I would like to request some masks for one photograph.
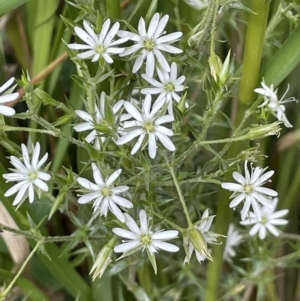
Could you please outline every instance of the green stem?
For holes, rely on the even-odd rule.
[[[236,124],[240,123],[246,110],[245,104],[254,102],[256,97],[253,91],[257,85],[259,78],[259,73],[263,47],[264,43],[264,38],[269,9],[269,1],[252,0],[250,9],[258,14],[250,14],[249,19],[246,39],[244,56],[242,74],[239,96],[240,107],[238,110],[238,115],[236,119]],[[213,246],[212,256],[214,261],[209,262],[207,280],[207,292],[205,300],[208,301],[214,301],[218,300],[218,290],[223,263],[223,255],[225,243],[221,244],[223,245]],[[215,222],[215,232],[226,235],[233,212],[229,207],[229,201],[230,193],[226,190],[222,189],[219,194],[217,212]],[[235,157],[244,147],[236,143],[229,151],[228,157]],[[227,174],[226,181],[231,181],[232,177],[231,174]]]
[[[167,158],[165,157],[166,162],[168,166],[174,182],[179,198],[180,201],[182,205],[184,213],[186,217],[186,218],[189,228],[193,229],[193,225],[190,218],[188,211],[188,209],[185,202],[180,186],[175,173],[174,169],[169,163]]]
[[[240,103],[245,104],[251,103],[255,97],[254,89],[258,86],[260,66],[264,42],[265,34],[265,30],[267,23],[270,1],[268,0],[252,0],[250,9],[254,11],[257,14],[250,14],[249,17],[248,24],[245,47],[243,62],[242,76],[241,80],[241,84],[239,94],[239,99]]]
[[[0,230],[6,231],[27,237],[27,238],[36,240],[37,241],[43,241],[43,243],[61,242],[74,240],[83,241],[87,239],[90,240],[96,240],[105,239],[105,237],[103,236],[98,235],[82,236],[83,237],[77,236],[48,236],[43,236],[39,233],[37,232],[35,233],[31,231],[22,230],[10,227],[0,223]]]
[[[43,240],[40,240],[36,245],[34,248],[28,256],[22,265],[18,272],[13,279],[6,289],[0,295],[0,300],[5,300],[5,298],[10,291],[17,280],[21,274],[24,270],[26,266],[32,257],[38,249],[43,243]]]
[[[49,130],[39,129],[33,128],[17,127],[5,125],[1,126],[0,125],[0,129],[4,132],[11,131],[20,131],[31,132],[42,133],[50,135],[55,136],[55,133],[53,131]]]

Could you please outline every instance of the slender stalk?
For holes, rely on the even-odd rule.
[[[257,85],[259,78],[259,72],[263,48],[265,31],[266,27],[269,9],[269,1],[252,0],[250,9],[258,14],[250,14],[248,24],[241,81],[239,96],[239,102],[240,106],[236,120],[236,124],[239,124],[243,117],[244,112],[246,109],[245,105],[254,101],[255,97],[254,90]],[[214,261],[209,262],[207,280],[207,294],[205,300],[208,301],[214,301],[218,300],[218,290],[223,262],[223,254],[225,243],[217,247],[213,246],[212,256]],[[228,191],[221,189],[219,195],[217,211],[215,222],[215,232],[226,235],[227,233],[231,217],[233,213],[229,206],[229,200],[230,194]],[[244,147],[236,143],[229,151],[229,157],[235,157]],[[227,174],[226,180],[231,181],[231,174]]]
[[[43,240],[40,240],[36,245],[29,255],[28,256],[22,265],[18,272],[15,276],[11,282],[7,287],[1,294],[0,292],[0,300],[5,300],[5,298],[8,294],[21,274],[24,270],[26,266],[32,257],[43,243]]]
[[[173,166],[170,165],[167,158],[165,157],[166,162],[168,166],[174,182],[174,184],[176,188],[179,198],[180,201],[183,208],[184,213],[186,217],[187,222],[190,229],[194,228],[188,212],[188,209],[185,202],[180,186],[175,173]]]

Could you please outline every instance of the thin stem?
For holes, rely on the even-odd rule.
[[[20,235],[22,235],[30,239],[34,239],[34,240],[38,241],[42,240],[44,244],[45,243],[59,242],[70,241],[74,240],[83,241],[87,239],[90,240],[98,240],[106,238],[103,236],[98,235],[82,236],[71,236],[73,235],[65,236],[43,236],[39,233],[35,233],[31,231],[22,230],[13,228],[10,227],[0,223],[0,231],[2,230],[11,232]]]
[[[42,133],[54,136],[56,136],[54,132],[50,130],[38,129],[33,128],[17,127],[5,125],[1,125],[0,128],[3,132],[12,131],[18,131],[33,132]]]
[[[2,297],[4,300],[7,294],[8,294],[19,277],[24,270],[26,266],[32,257],[38,249],[43,243],[43,240],[40,240],[36,245],[34,248],[28,256],[22,265],[18,272],[13,279],[6,289],[5,288],[4,292],[0,294],[1,299],[2,301]]]
[[[185,213],[186,218],[189,228],[193,228],[193,225],[190,218],[186,204],[180,187],[178,180],[177,180],[175,172],[173,166],[170,165],[167,158],[165,157],[166,162],[168,166],[174,182],[179,198],[180,201],[182,205],[184,213]]]

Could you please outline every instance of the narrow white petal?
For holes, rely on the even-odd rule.
[[[251,236],[255,236],[259,230],[261,226],[262,225],[258,223],[256,224],[250,229],[249,234]]]
[[[0,88],[0,93],[1,93],[8,89],[13,83],[15,79],[16,78],[12,77],[10,79],[3,84]]]
[[[102,186],[100,187],[104,187],[105,185],[105,184],[101,175],[101,173],[99,169],[95,163],[92,163],[93,177],[97,185]]]
[[[98,193],[92,192],[94,193],[90,193],[82,196],[78,199],[78,203],[81,204],[85,204],[99,197],[99,193]]]
[[[35,185],[42,190],[46,192],[49,190],[48,185],[44,182],[38,178],[34,180],[33,183]]]
[[[30,184],[31,183],[23,183],[25,184],[21,186],[13,202],[13,206],[14,206],[20,203],[22,200]]]
[[[113,227],[112,232],[115,234],[123,238],[136,240],[140,238],[134,233],[124,229],[120,228],[114,228]]]
[[[271,196],[277,196],[278,194],[275,190],[263,187],[257,187],[256,186],[255,191],[257,191],[264,194]]]
[[[15,115],[15,110],[12,108],[5,106],[0,105],[0,114],[4,115],[5,116],[11,116]]]
[[[78,183],[85,188],[89,190],[93,190],[95,191],[99,190],[99,187],[93,183],[88,180],[84,178],[78,177],[77,180]]]
[[[157,149],[155,137],[155,134],[151,133],[149,134],[148,147],[148,151],[150,158],[154,159],[156,157]]]
[[[156,132],[156,135],[165,148],[169,150],[170,151],[175,151],[175,146],[169,137],[164,134],[160,132]]]
[[[119,169],[117,170],[111,175],[109,177],[106,181],[106,185],[108,186],[112,185],[115,180],[119,177],[122,171],[122,169]]]
[[[170,243],[161,241],[157,240],[159,241],[154,240],[153,242],[152,240],[152,245],[157,248],[161,249],[168,252],[175,252],[179,251],[179,247],[176,246]]]
[[[165,231],[157,232],[153,234],[152,235],[152,239],[159,240],[165,240],[177,238],[179,233],[177,230],[169,230]]]
[[[267,234],[266,227],[263,225],[262,224],[259,230],[259,237],[261,240],[265,239],[265,238]]]
[[[142,233],[148,233],[149,229],[148,224],[148,218],[146,213],[145,210],[140,210],[139,215],[140,222],[141,228]]]
[[[114,252],[117,253],[124,253],[131,250],[132,249],[134,249],[138,247],[139,245],[140,247],[140,242],[138,241],[130,241],[132,242],[127,242],[117,246],[114,248]]]
[[[115,195],[114,194],[111,198],[113,202],[114,202],[118,205],[125,208],[133,208],[133,204],[128,200],[122,197]]]
[[[245,178],[239,173],[235,171],[234,173],[233,171],[233,177],[236,181],[242,185],[246,184],[245,183]]]
[[[126,134],[117,140],[116,143],[118,145],[122,145],[127,143],[134,139],[136,137],[143,134],[144,130],[140,128],[141,129],[137,129],[132,131],[127,134]]]
[[[138,140],[136,142],[134,146],[131,151],[131,155],[137,154],[136,153],[140,148],[144,140],[146,133],[142,133]]]
[[[268,224],[268,223],[265,225],[266,227],[269,231],[271,233],[275,236],[279,236],[280,234],[280,233],[276,227],[275,228],[272,224]]]
[[[113,202],[109,202],[109,208],[112,213],[123,223],[125,222],[125,218],[122,212],[118,206]]]
[[[232,191],[243,192],[244,190],[243,191],[243,186],[239,184],[233,183],[223,183],[222,182],[221,187],[230,191]]]
[[[128,227],[132,232],[137,234],[141,234],[141,232],[139,228],[136,223],[130,215],[126,213],[124,213],[125,218],[125,222]]]

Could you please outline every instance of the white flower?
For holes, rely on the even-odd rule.
[[[138,52],[138,56],[134,64],[132,72],[135,73],[140,69],[144,60],[146,59],[146,72],[147,76],[152,77],[154,73],[156,59],[162,69],[170,73],[170,68],[169,64],[163,55],[161,51],[164,51],[170,53],[177,54],[182,52],[182,50],[170,45],[176,41],[182,36],[182,32],[176,32],[169,34],[165,35],[166,31],[164,30],[170,16],[166,15],[160,19],[159,13],[155,13],[151,20],[147,32],[146,29],[145,20],[142,18],[140,18],[138,26],[138,30],[139,34],[129,32],[121,30],[117,33],[121,37],[130,37],[128,38],[136,43],[128,48],[119,56],[126,56]]]
[[[120,175],[122,171],[121,169],[116,170],[115,172],[110,175],[107,179],[103,180],[101,173],[99,169],[94,162],[92,164],[93,176],[96,183],[95,184],[84,178],[80,177],[77,178],[77,182],[88,191],[92,191],[90,193],[83,195],[78,199],[78,203],[83,204],[93,201],[94,214],[98,213],[106,217],[109,209],[121,222],[125,221],[124,215],[118,206],[126,208],[132,208],[133,204],[128,200],[122,197],[118,196],[118,194],[125,192],[130,188],[127,186],[123,186],[113,187],[114,182]]]
[[[153,105],[154,109],[157,105],[161,106],[167,103],[169,104],[168,109],[169,114],[173,114],[172,100],[179,102],[181,97],[175,92],[180,92],[184,90],[184,85],[182,84],[185,80],[185,76],[181,76],[177,79],[177,65],[174,61],[171,65],[171,69],[169,73],[162,69],[157,68],[157,73],[159,77],[160,82],[153,78],[146,75],[147,74],[142,74],[143,78],[154,87],[141,89],[141,94],[160,94]]]
[[[234,198],[233,199],[230,204],[230,208],[234,208],[240,203],[245,200],[243,208],[241,212],[241,219],[244,221],[251,205],[258,220],[261,220],[260,214],[260,210],[258,202],[272,209],[272,204],[270,201],[269,196],[276,196],[279,194],[277,192],[269,188],[261,187],[263,185],[267,182],[274,173],[273,169],[265,173],[264,173],[267,168],[263,169],[260,167],[253,168],[251,164],[251,172],[250,174],[247,165],[247,161],[245,161],[244,170],[245,168],[245,177],[237,172],[233,172],[233,178],[240,184],[232,183],[222,183],[221,187],[230,191],[234,191],[230,198]]]
[[[210,228],[212,223],[215,216],[209,216],[209,209],[206,209],[203,214],[200,223],[197,227],[195,227],[202,235],[204,239],[207,244],[218,244],[217,237],[222,236],[222,235],[209,231]],[[190,240],[188,244],[188,252],[187,256],[184,261],[185,262],[189,262],[191,257],[193,253],[193,251],[195,251],[196,257],[199,263],[207,258],[212,259],[206,256],[209,254],[202,254],[195,249],[194,245],[191,240]]]
[[[140,210],[139,214],[140,224],[140,229],[131,216],[124,212],[125,222],[129,230],[127,230],[120,228],[116,228],[112,229],[113,233],[121,237],[126,239],[122,244],[115,247],[114,250],[117,253],[126,253],[130,251],[134,252],[140,250],[144,251],[145,249],[151,254],[157,253],[158,250],[161,249],[168,252],[176,252],[180,249],[178,247],[165,241],[179,237],[178,236],[178,231],[176,230],[161,231],[155,232],[151,231],[151,227],[149,227],[149,223],[147,215],[144,210]]]
[[[278,202],[278,198],[274,198],[271,209],[265,206],[260,208],[262,220],[258,220],[253,212],[250,212],[248,219],[240,222],[243,225],[255,225],[250,229],[249,233],[252,237],[258,233],[259,237],[261,240],[265,239],[268,231],[275,236],[279,236],[280,234],[279,230],[275,226],[281,225],[285,225],[289,222],[281,217],[286,216],[290,210],[285,209],[274,212],[276,208]]]
[[[104,125],[106,127],[110,125],[105,121],[106,117],[105,112],[105,108],[106,96],[104,92],[101,92],[99,103],[99,105],[95,104],[95,114],[94,119],[91,114],[81,110],[76,110],[75,113],[82,119],[86,122],[74,126],[74,130],[78,132],[82,132],[88,130],[93,130],[86,136],[85,140],[89,143],[94,142],[94,147],[99,150],[102,142],[103,143],[105,139],[102,133],[96,130],[97,125]],[[117,114],[121,108],[124,102],[123,100],[119,100],[112,108],[113,114]]]
[[[12,108],[1,104],[16,100],[19,96],[19,94],[18,92],[12,93],[11,89],[7,91],[7,92],[0,96],[0,114],[7,116],[12,116],[15,114],[15,110]],[[4,84],[0,87],[0,94],[1,94],[10,87],[13,83],[15,79],[12,77]]]
[[[268,107],[271,111],[271,112],[279,121],[283,122],[286,127],[293,127],[288,120],[285,114],[285,106],[282,104],[298,100],[293,97],[287,99],[283,99],[287,93],[289,89],[289,85],[284,95],[280,98],[282,99],[278,100],[277,92],[277,88],[275,91],[273,83],[269,88],[264,82],[261,83],[262,87],[263,88],[258,88],[254,90],[255,92],[264,96],[264,100],[266,100],[258,107],[268,106]]]
[[[233,247],[234,247],[240,244],[240,243],[243,238],[241,234],[236,230],[233,224],[230,224],[229,227],[227,235],[226,243],[224,251],[223,258],[229,262],[233,261],[231,259],[231,258],[236,256],[236,253]]]
[[[37,141],[35,147],[33,146],[33,151],[31,163],[27,147],[23,144],[21,145],[23,158],[23,162],[15,156],[10,156],[10,162],[16,169],[9,169],[14,172],[12,173],[3,174],[3,176],[7,181],[5,182],[19,182],[9,189],[4,195],[6,197],[10,196],[16,193],[17,194],[14,200],[13,205],[17,205],[22,203],[28,196],[31,204],[34,200],[34,190],[36,190],[40,198],[41,190],[47,192],[48,190],[48,185],[44,181],[50,180],[51,176],[47,173],[40,171],[40,169],[46,161],[48,157],[48,153],[45,154],[39,162],[40,150],[40,145]]]
[[[108,18],[104,23],[101,30],[100,34],[96,34],[92,28],[87,21],[83,21],[84,30],[79,27],[75,26],[74,30],[77,35],[86,44],[78,44],[76,43],[72,44],[68,44],[69,49],[82,50],[87,50],[78,54],[78,57],[82,59],[87,59],[92,58],[92,62],[97,62],[101,56],[109,64],[113,63],[113,60],[110,55],[115,54],[119,54],[123,52],[125,48],[119,48],[118,45],[123,43],[127,41],[129,37],[124,37],[118,40],[114,40],[115,36],[119,29],[120,25],[117,21],[109,31],[111,21]]]
[[[135,120],[131,121],[125,121],[123,125],[123,129],[121,129],[120,133],[125,134],[115,142],[118,145],[122,145],[127,143],[134,139],[135,137],[140,136],[132,149],[131,154],[134,155],[141,147],[147,134],[147,140],[149,156],[153,159],[156,155],[157,150],[156,141],[157,138],[163,145],[166,148],[170,151],[174,151],[175,147],[173,143],[168,136],[173,136],[173,131],[165,127],[161,126],[161,124],[174,121],[174,117],[171,115],[159,116],[159,111],[164,103],[158,105],[150,111],[151,103],[151,96],[147,94],[143,103],[142,112],[139,112],[135,106],[129,102],[125,101],[124,106],[127,111]]]
[[[208,0],[184,0],[184,2],[185,2],[190,6],[198,10],[201,10],[207,7],[209,2]]]

